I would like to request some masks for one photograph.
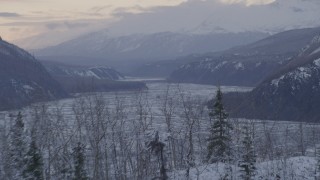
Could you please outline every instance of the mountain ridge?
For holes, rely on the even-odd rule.
[[[181,66],[170,75],[169,80],[175,82],[182,82],[206,84],[235,85],[255,86],[261,82],[272,73],[278,71],[280,67],[290,62],[291,59],[299,55],[299,51],[308,44],[313,37],[320,31],[320,27],[316,28],[311,28],[292,30],[284,32],[271,36],[248,45],[232,48],[228,50],[216,53],[212,53],[196,57],[193,62]]]
[[[53,100],[68,97],[68,95],[61,87],[51,76],[45,69],[40,62],[39,62],[29,53],[18,47],[3,40],[0,40],[0,110],[4,110],[14,108],[19,108],[25,105],[36,102],[43,101]]]
[[[239,96],[232,94],[226,96],[227,100],[226,101],[229,107],[232,116],[248,118],[254,118],[276,120],[282,119],[282,120],[305,121],[318,121],[320,114],[318,110],[320,103],[320,51],[318,50],[320,47],[320,35],[314,37],[310,44],[308,44],[298,56],[279,71],[271,75],[258,86],[250,92]]]
[[[174,58],[194,53],[202,53],[223,50],[229,48],[234,45],[239,45],[258,40],[267,36],[267,34],[255,32],[220,34],[199,34],[201,35],[169,32],[163,32],[151,34],[138,34],[116,37],[112,37],[103,32],[97,32],[80,37],[60,44],[56,46],[35,51],[36,57],[47,56],[77,56],[97,58],[102,58],[106,61],[137,60],[147,60],[150,62],[154,61]]]

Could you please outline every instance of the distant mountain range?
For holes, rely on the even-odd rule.
[[[293,58],[298,55],[300,50],[308,44],[313,37],[319,33],[320,28],[309,28],[307,29],[302,29],[286,31],[263,39],[251,44],[230,49],[225,51],[195,56],[190,61],[190,57],[186,57],[190,63],[182,65],[170,75],[169,80],[175,82],[182,82],[208,84],[223,85],[255,86],[256,86],[273,72],[278,70],[281,67],[287,63]]]
[[[0,39],[0,110],[4,110],[12,108],[18,108],[28,104],[41,101],[45,101],[68,97],[68,95],[63,89],[51,76],[41,64],[31,55],[27,52],[20,48],[14,45]]]
[[[56,46],[34,51],[38,59],[56,61],[75,64],[85,64],[90,65],[97,64],[108,64],[120,70],[121,68],[128,72],[133,71],[136,67],[161,60],[167,60],[174,59],[177,57],[184,56],[195,53],[202,53],[220,51],[236,46],[250,43],[259,40],[268,36],[266,33],[250,32],[237,33],[203,34],[191,34],[167,32],[148,34],[139,34],[116,37],[110,37],[107,32],[102,31],[100,32],[92,33],[63,43]],[[124,64],[131,64],[134,65],[129,67]]]
[[[108,37],[128,36],[139,33],[146,34],[152,34],[170,31],[170,32],[194,34],[212,34],[248,32],[263,32],[273,34],[293,29],[320,26],[320,14],[319,10],[320,0],[185,0],[175,6],[164,6],[151,8],[131,7],[129,12],[123,9],[114,14],[116,18],[111,23],[110,21],[97,23],[91,19],[82,19],[83,27],[71,28],[72,24],[77,24],[78,20],[74,22],[70,21],[65,22],[61,21],[48,22],[48,32],[31,37],[27,37],[16,41],[17,44],[28,49],[38,49],[54,45],[78,37],[84,33],[92,31],[99,31],[103,28],[106,29]],[[50,28],[50,24],[55,25],[53,29]],[[140,13],[131,12],[132,10]],[[61,34],[60,27],[63,32]]]
[[[306,46],[299,54],[296,58],[280,69],[275,73],[271,75],[251,92],[243,94],[230,94],[226,95],[226,101],[232,116],[238,117],[251,118],[267,119],[303,121],[319,121],[320,115],[319,106],[320,108],[320,30],[317,35],[312,39],[311,43]]]

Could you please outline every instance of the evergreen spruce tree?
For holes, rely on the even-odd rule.
[[[73,148],[74,165],[74,175],[73,179],[76,180],[86,180],[88,179],[87,174],[85,170],[85,160],[84,147],[79,141],[76,148],[75,146],[74,150]]]
[[[225,110],[222,101],[222,93],[220,88],[219,86],[216,94],[215,101],[211,100],[208,105],[208,109],[210,110],[209,115],[209,116],[213,121],[213,123],[210,129],[210,136],[208,139],[208,148],[207,146],[208,151],[207,158],[208,162],[230,162],[230,158],[231,148],[230,146],[231,142],[231,138],[230,131],[233,129],[231,124],[229,123],[227,119],[228,115]]]
[[[242,151],[241,158],[239,162],[240,174],[240,178],[244,180],[252,180],[254,179],[256,167],[255,166],[256,161],[256,157],[253,145],[253,139],[250,131],[248,127],[245,126],[243,135],[244,135],[242,142]]]
[[[42,156],[39,149],[36,144],[35,137],[32,135],[31,143],[30,144],[29,149],[26,155],[26,161],[25,159],[26,165],[26,167],[23,173],[24,179],[31,180],[42,180],[44,179],[43,174],[43,161]]]
[[[26,149],[26,144],[25,140],[24,127],[23,118],[21,112],[19,112],[16,118],[13,126],[12,126],[10,130],[9,141],[9,154],[11,173],[10,178],[14,180],[18,179],[22,179],[23,168],[24,169],[25,168],[24,164],[24,160]]]

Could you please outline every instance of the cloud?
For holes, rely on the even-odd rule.
[[[164,6],[151,6],[128,5],[124,7],[112,6],[101,4],[94,6],[89,5],[83,9],[71,11],[57,9],[45,11],[44,10],[38,11],[25,12],[21,18],[12,19],[0,23],[0,29],[1,33],[11,35],[11,39],[24,39],[30,36],[34,36],[33,39],[38,39],[37,43],[32,43],[24,47],[44,47],[50,45],[54,45],[86,33],[107,29],[110,36],[115,36],[139,33],[151,33],[168,31],[189,33],[226,32],[234,32],[259,31],[273,33],[296,28],[320,26],[320,11],[316,8],[320,5],[320,0],[213,0],[181,0],[180,5]],[[20,28],[20,31],[13,32],[8,29],[13,27]],[[156,1],[179,1],[177,0],[153,0]],[[28,39],[24,42],[35,42]]]
[[[273,3],[277,0],[219,0],[222,2],[228,4],[240,4],[238,3],[244,4],[248,6],[255,5],[264,5]]]
[[[139,14],[142,13],[146,13],[151,12],[146,8],[144,8],[140,6],[134,6],[132,7],[120,8],[116,8],[112,13],[113,16],[117,17],[121,17],[129,15]]]
[[[86,22],[55,22],[53,23],[49,23],[45,25],[48,29],[53,30],[63,28],[72,29],[77,28],[81,28],[86,27],[90,24]]]
[[[146,9],[149,11],[138,13],[115,13],[121,19],[108,28],[111,35],[123,35],[137,33],[150,33],[166,31],[191,32],[201,33],[212,32],[220,32],[224,30],[228,32],[262,31],[263,32],[273,33],[300,27],[312,27],[320,25],[320,11],[314,7],[319,0],[316,1],[308,0],[309,1],[301,0],[224,0],[190,0],[177,6],[171,7],[159,7]],[[300,7],[303,11],[297,9],[293,11],[292,7]]]
[[[22,31],[20,30],[22,29],[18,28],[12,27],[14,28],[10,28],[10,31],[15,32]]]
[[[90,10],[96,13],[101,12],[99,11],[107,10],[113,8],[113,6],[111,5],[106,5],[104,6],[96,6],[91,8]]]
[[[17,21],[17,22],[1,23],[0,26],[1,28],[1,26],[6,27],[11,27],[26,26],[35,26],[43,24],[42,22],[33,22],[29,21],[31,22],[27,21]]]
[[[21,15],[16,13],[6,12],[0,12],[0,17],[20,17]]]
[[[295,12],[303,12],[305,10],[301,9],[303,8],[295,7],[290,8]]]

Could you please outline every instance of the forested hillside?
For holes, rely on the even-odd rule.
[[[3,40],[0,40],[0,110],[12,108],[18,108],[29,104],[34,102],[43,101],[53,100],[68,97],[67,93],[63,90],[61,86],[57,83],[40,63],[30,54],[24,50]]]

